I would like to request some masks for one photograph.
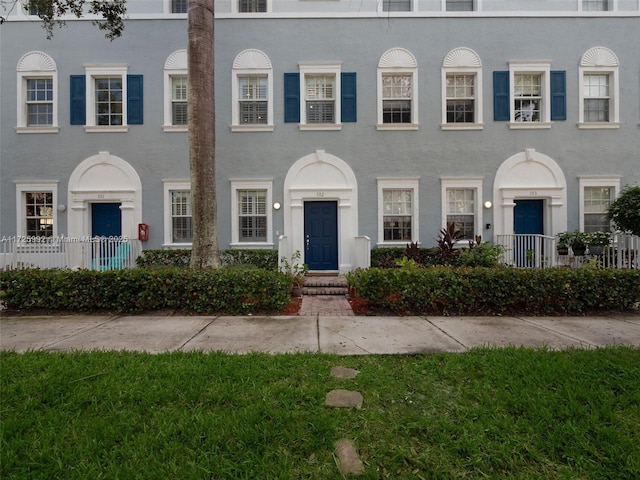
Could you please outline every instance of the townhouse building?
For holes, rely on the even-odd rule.
[[[215,34],[216,158],[219,247],[224,248],[263,248],[302,253],[311,270],[346,272],[367,264],[369,249],[381,246],[435,245],[440,229],[453,221],[468,240],[480,235],[486,242],[511,233],[554,235],[567,230],[597,231],[610,228],[605,211],[624,185],[640,182],[640,0],[215,0]],[[124,36],[111,42],[88,19],[71,19],[48,41],[37,17],[20,6],[2,14],[7,20],[0,28],[0,236],[137,236],[140,223],[149,226],[144,248],[182,248],[191,245],[191,213],[187,120],[187,0],[129,0]]]

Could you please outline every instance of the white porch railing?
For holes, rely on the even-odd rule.
[[[141,242],[124,237],[84,237],[80,238],[60,236],[56,237],[19,237],[4,237],[0,239],[0,269],[17,269],[32,268],[49,269],[53,268],[66,269],[113,270],[130,268],[134,267],[137,258],[142,251]]]
[[[640,269],[640,237],[627,234],[613,233],[609,246],[605,247],[601,254],[592,255],[587,248],[586,255],[577,256],[570,250],[568,255],[558,255],[556,248],[556,238],[542,235],[515,234],[511,235],[497,235],[496,242],[506,250],[503,254],[503,264],[516,267],[543,268],[553,266],[572,266],[579,267],[586,262],[595,261],[600,265],[606,268],[615,268]]]

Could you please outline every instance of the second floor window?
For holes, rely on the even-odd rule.
[[[306,93],[305,101],[306,105],[306,115],[307,123],[312,124],[322,124],[335,123],[335,75],[305,75]]]
[[[187,109],[188,92],[187,85],[188,81],[187,76],[180,75],[171,77],[172,91],[171,97],[172,117],[172,125],[188,125]]]
[[[447,123],[471,123],[475,122],[475,74],[448,74],[446,77],[446,119]]]
[[[412,74],[384,74],[382,77],[383,101],[383,123],[412,123],[412,97],[413,93],[412,78]]]
[[[609,75],[603,74],[587,74],[583,76],[584,106],[584,122],[609,122],[609,101],[610,97],[609,88]]]
[[[27,79],[27,99],[26,103],[27,109],[27,126],[48,126],[53,125],[53,78],[37,78],[35,79]]]
[[[240,124],[267,124],[268,116],[268,99],[267,76],[247,76],[238,76],[239,88],[239,100]]]
[[[95,125],[99,126],[114,125],[118,126],[123,125],[123,85],[122,77],[95,78]]]
[[[518,122],[541,122],[542,94],[542,75],[538,74],[515,74],[514,79],[513,100],[514,120]]]

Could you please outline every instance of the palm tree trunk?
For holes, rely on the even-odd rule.
[[[217,217],[215,169],[215,117],[214,94],[214,0],[189,0],[188,19],[188,117],[193,233],[191,268],[218,267],[220,263],[217,238]]]

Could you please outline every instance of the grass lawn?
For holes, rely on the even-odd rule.
[[[366,470],[360,478],[423,479],[636,479],[640,478],[640,349],[621,347],[592,350],[477,349],[463,354],[342,357],[312,354],[278,355],[230,355],[215,353],[174,353],[158,355],[120,352],[52,353],[1,353],[1,454],[0,477],[4,479],[341,479],[334,456],[334,443],[342,437],[354,440]],[[360,391],[365,399],[361,410],[324,407],[325,393],[335,388]],[[336,379],[328,373],[335,364],[360,370],[355,379]]]

